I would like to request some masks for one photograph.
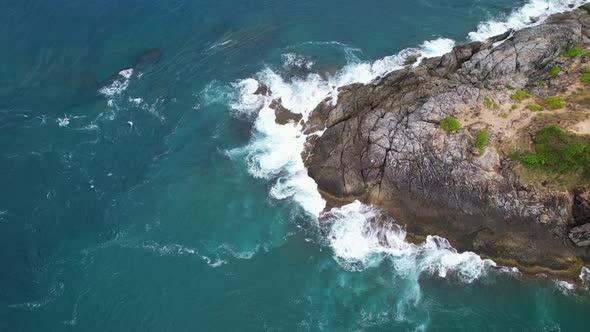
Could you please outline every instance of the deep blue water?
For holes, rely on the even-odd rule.
[[[438,250],[401,258],[374,251],[357,260],[339,255],[329,226],[321,226],[295,198],[278,199],[269,194],[287,170],[256,174],[257,156],[269,154],[268,147],[257,149],[256,113],[237,111],[240,91],[236,83],[270,69],[286,81],[309,82],[308,73],[331,73],[352,63],[370,62],[442,37],[461,42],[485,20],[505,21],[527,1],[425,0],[412,1],[290,0],[198,0],[44,1],[0,1],[0,299],[0,331],[347,331],[351,330],[428,331],[582,331],[590,322],[590,302],[587,293],[566,292],[552,280],[526,281],[507,273],[487,272],[465,281],[459,268],[443,276],[436,267]],[[285,54],[301,55],[311,68],[286,65]],[[431,265],[409,268],[400,265],[407,260]],[[128,79],[117,73],[133,67]]]

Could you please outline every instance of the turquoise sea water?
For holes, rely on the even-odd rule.
[[[251,78],[267,83],[289,108],[305,113],[330,85],[366,80],[395,67],[399,57],[386,57],[412,47],[421,47],[423,53],[435,54],[449,47],[452,39],[458,43],[524,24],[527,17],[566,7],[568,1],[460,0],[377,1],[323,0],[230,0],[0,1],[0,331],[533,331],[584,331],[590,321],[590,296],[553,280],[526,281],[472,255],[455,253],[438,238],[420,247],[406,244],[399,232],[391,231],[391,247],[377,243],[366,223],[373,210],[356,204],[334,212],[327,223],[319,224],[314,212],[322,205],[294,157],[300,152],[295,128],[270,126],[258,104],[266,102],[248,94]]]

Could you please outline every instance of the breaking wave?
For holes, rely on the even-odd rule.
[[[514,11],[508,15],[497,20],[492,20],[480,23],[476,31],[469,33],[468,38],[473,41],[483,41],[489,38],[503,33],[511,29],[518,30],[531,26],[537,25],[543,22],[549,16],[557,13],[569,11],[582,5],[588,2],[587,0],[532,0],[522,7]]]
[[[392,71],[402,68],[410,57],[416,58],[415,65],[425,58],[440,56],[452,50],[456,41],[444,38],[439,38],[372,62],[360,61],[356,55],[360,51],[337,42],[326,43],[344,48],[344,55],[348,64],[333,74],[323,75],[311,72],[304,77],[283,78],[280,70],[267,67],[252,77],[232,84],[235,96],[229,104],[235,114],[256,115],[253,137],[248,145],[228,152],[231,157],[245,158],[251,176],[275,181],[270,190],[270,197],[280,200],[293,199],[315,220],[325,211],[326,203],[318,192],[316,183],[308,176],[301,155],[308,137],[302,133],[302,122],[280,125],[275,122],[275,112],[270,106],[273,101],[278,102],[293,113],[300,114],[304,122],[316,106],[323,101],[335,104],[338,98],[338,88],[355,83],[367,84]],[[470,252],[458,253],[445,239],[435,236],[429,236],[424,243],[417,245],[406,241],[405,232],[391,220],[390,227],[376,226],[373,222],[377,215],[375,208],[357,202],[328,211],[330,228],[328,242],[334,253],[335,259],[346,269],[361,270],[379,263],[385,259],[391,260],[398,274],[412,276],[418,290],[418,277],[423,274],[445,277],[450,274],[465,282],[470,283],[482,276],[495,263]],[[519,29],[538,24],[553,13],[570,10],[569,3],[580,5],[588,1],[561,1],[533,0],[504,18],[481,23],[476,30],[468,35],[469,40],[483,40],[511,29]],[[291,52],[283,55],[284,64],[311,69],[313,65],[312,59]],[[260,93],[260,87],[267,87],[268,91]],[[321,135],[324,131],[319,131],[310,135]]]
[[[406,232],[396,224],[394,220],[384,215],[376,208],[356,201],[340,208],[332,209],[329,213],[331,217],[331,224],[328,240],[340,265],[349,270],[361,270],[378,264],[385,259],[391,259],[397,273],[404,276],[413,275],[418,276],[424,273],[443,277],[452,274],[464,282],[470,283],[486,273],[488,267],[495,267],[496,263],[487,259],[482,259],[477,255],[471,252],[458,253],[449,243],[446,239],[436,236],[428,236],[422,244],[410,244],[406,239]],[[388,219],[385,224],[383,217]]]

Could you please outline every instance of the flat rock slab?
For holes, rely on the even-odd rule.
[[[590,223],[586,224],[578,227],[576,227],[570,230],[569,237],[577,246],[582,247],[590,245]]]

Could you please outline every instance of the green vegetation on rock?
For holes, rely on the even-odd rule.
[[[486,96],[484,99],[484,101],[487,107],[490,108],[491,108],[493,103],[490,97]]]
[[[532,96],[523,90],[519,89],[514,93],[510,95],[510,98],[515,101],[520,102],[531,97]]]
[[[444,131],[448,132],[452,132],[457,131],[462,128],[462,126],[460,122],[456,119],[450,116],[447,116],[446,118],[441,121],[439,125]]]
[[[551,96],[553,97],[548,97],[544,99],[544,101],[549,109],[554,110],[560,109],[566,106],[565,105],[565,104],[562,97],[560,96]]]
[[[511,107],[511,110],[514,110],[518,109],[519,106],[517,104],[513,104]]]
[[[540,86],[545,86],[546,82],[545,84],[545,81],[539,81],[538,84]]]
[[[543,109],[543,107],[539,105],[535,104],[530,104],[526,106],[526,108],[532,111],[542,111]]]
[[[581,82],[586,83],[590,83],[590,67],[587,67],[581,77]]]
[[[495,103],[493,103],[493,108],[495,109],[499,109],[500,108],[499,104]]]
[[[510,158],[520,160],[526,167],[538,169],[546,172],[567,173],[580,172],[584,175],[590,175],[590,141],[587,137],[582,137],[566,132],[555,126],[549,126],[537,132],[534,139],[534,143],[535,153],[512,154]]]
[[[559,66],[554,66],[549,73],[549,76],[554,78],[558,76],[559,75],[561,71],[561,67]]]
[[[583,50],[579,47],[573,47],[564,53],[563,56],[568,57],[575,57],[583,54]]]
[[[476,140],[475,145],[482,153],[484,152],[488,142],[489,135],[487,131],[483,130],[482,131],[478,131],[476,134]]]
[[[514,90],[514,86],[513,86],[510,84],[506,84],[505,87],[510,90]]]

